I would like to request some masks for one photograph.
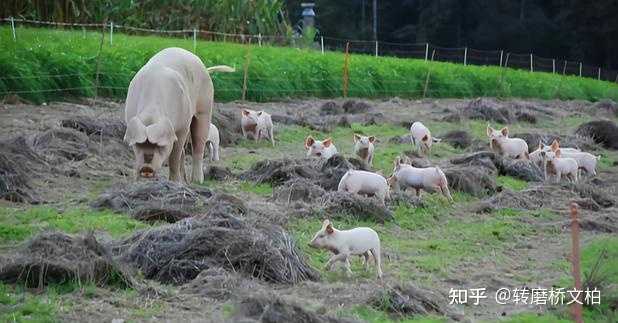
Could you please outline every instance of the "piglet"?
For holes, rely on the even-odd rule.
[[[426,156],[430,151],[431,147],[434,142],[439,142],[442,140],[437,138],[433,138],[428,128],[422,123],[417,121],[412,124],[410,128],[410,131],[414,146],[417,150],[420,149]]]
[[[366,171],[358,170],[348,170],[341,179],[338,187],[338,191],[343,192],[349,192],[355,194],[362,194],[371,196],[375,196],[380,200],[383,205],[385,205],[385,199],[389,197],[389,188],[386,180],[382,175]]]
[[[248,109],[243,109],[242,112],[241,125],[241,129],[244,137],[248,139],[253,138],[256,142],[263,138],[271,140],[273,146],[275,145],[274,138],[273,129],[273,125],[271,115],[263,111],[256,111]]]
[[[354,153],[359,157],[366,168],[371,168],[373,159],[375,136],[365,136],[354,134]]]
[[[209,151],[209,157],[210,161],[219,161],[220,143],[219,129],[213,124],[211,123],[210,125],[210,129],[206,143],[207,146]]]
[[[562,175],[564,175],[572,182],[577,182],[578,178],[578,165],[575,159],[561,156],[561,149],[556,149],[558,150],[546,152],[547,164],[547,173],[556,176],[556,182],[560,182]]]
[[[508,129],[509,128],[505,127],[498,131],[490,127],[489,123],[487,126],[487,135],[490,141],[490,149],[494,152],[502,156],[508,157],[510,158],[529,159],[528,146],[526,142],[522,139],[518,138],[508,138]]]
[[[335,262],[340,261],[344,263],[347,275],[352,274],[349,258],[353,255],[360,255],[365,257],[365,269],[367,269],[368,257],[369,253],[373,255],[377,271],[378,278],[382,279],[380,239],[378,235],[373,229],[365,227],[361,227],[348,230],[336,230],[331,223],[328,219],[323,221],[322,227],[315,235],[309,245],[315,248],[331,250],[334,254],[328,261],[325,266],[325,270],[330,270]]]
[[[555,139],[551,146],[544,146],[543,149],[545,151],[555,151],[559,149],[561,153],[561,157],[572,158],[577,162],[579,169],[585,171],[588,175],[592,176],[596,176],[596,170],[597,162],[600,160],[601,156],[596,156],[587,152],[583,152],[573,148],[564,148],[559,146],[559,142]]]
[[[448,183],[445,175],[442,170],[438,167],[417,168],[408,164],[404,164],[398,156],[394,162],[394,174],[387,180],[391,190],[407,189],[409,187],[414,188],[418,197],[420,194],[421,190],[426,190],[440,192],[451,201],[453,200],[448,187]]]
[[[314,156],[318,157],[322,159],[328,159],[337,153],[337,149],[334,144],[331,138],[328,138],[322,141],[315,140],[312,136],[308,136],[305,140],[305,148],[307,151],[307,156],[309,157]]]

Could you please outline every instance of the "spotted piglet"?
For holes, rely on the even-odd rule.
[[[371,168],[373,159],[375,136],[365,136],[354,134],[354,152],[361,160],[365,168]]]
[[[263,138],[270,140],[273,146],[275,145],[274,138],[273,129],[273,125],[272,120],[270,114],[263,111],[256,111],[248,109],[243,109],[242,112],[241,125],[241,129],[244,137],[248,139],[251,138],[255,140],[256,142]]]
[[[365,269],[367,269],[369,254],[373,255],[375,262],[377,272],[377,276],[380,280],[383,274],[381,268],[381,257],[380,240],[378,235],[373,229],[365,227],[361,227],[348,230],[339,230],[334,228],[331,222],[328,219],[323,221],[322,227],[315,235],[309,245],[315,248],[329,250],[335,254],[326,262],[325,270],[330,270],[335,262],[339,261],[343,262],[348,276],[352,274],[349,258],[353,255],[365,256]]]
[[[329,159],[338,152],[331,138],[328,138],[322,141],[316,140],[311,136],[308,136],[305,140],[305,148],[307,151],[307,156],[310,157],[314,156],[323,159]]]

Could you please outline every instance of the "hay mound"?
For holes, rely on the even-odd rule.
[[[460,131],[456,130],[457,131],[452,131],[447,133],[440,137],[443,141],[447,143],[456,148],[464,149],[468,147],[472,144],[472,139],[468,132],[464,131]]]
[[[612,194],[608,192],[600,187],[594,186],[588,183],[582,182],[576,183],[563,183],[562,187],[566,189],[572,190],[576,192],[583,198],[591,198],[600,206],[606,208],[616,205],[616,202]]]
[[[230,299],[235,295],[239,295],[241,289],[244,292],[251,290],[254,290],[259,286],[255,280],[245,279],[240,275],[236,273],[231,273],[221,267],[212,267],[203,271],[194,279],[182,286],[182,291],[186,293],[218,300],[218,301]]]
[[[353,114],[357,114],[369,112],[372,109],[370,105],[366,102],[362,101],[349,100],[345,102],[344,102],[342,106],[343,110],[347,113]]]
[[[310,180],[303,178],[294,178],[287,181],[282,185],[278,186],[273,189],[273,197],[275,201],[286,204],[299,201],[307,203],[313,203],[325,194],[325,190],[319,186],[315,184]]]
[[[599,101],[592,105],[591,109],[594,111],[598,111],[603,112],[610,116],[617,117],[618,117],[618,104],[612,100],[610,99],[605,99],[600,101]]]
[[[215,109],[213,109],[212,120],[211,122],[216,125],[219,131],[221,146],[227,147],[238,143],[242,137],[241,122],[241,111],[238,109],[227,108],[220,105]]]
[[[242,322],[281,323],[295,322],[298,323],[337,323],[356,322],[356,321],[343,318],[337,318],[315,313],[302,308],[301,306],[287,303],[276,297],[264,295],[265,296],[256,296],[247,298],[242,301],[236,306],[237,310],[234,316],[234,322]]]
[[[524,140],[527,144],[529,148],[529,152],[536,150],[541,142],[547,145],[551,144],[555,139],[559,140],[561,146],[565,147],[576,148],[580,149],[584,151],[588,151],[594,149],[595,145],[594,141],[587,137],[568,135],[562,136],[554,134],[526,133],[519,133],[512,136],[514,138],[520,138]]]
[[[509,124],[513,121],[513,117],[509,109],[502,106],[492,99],[484,98],[479,98],[474,100],[473,100],[462,110],[462,115],[470,119],[477,119],[500,123],[503,124]]]
[[[280,185],[289,180],[295,178],[306,178],[311,179],[319,177],[319,173],[315,168],[315,161],[310,159],[304,159],[298,160],[284,158],[286,159],[272,160],[263,160],[256,163],[247,171],[240,175],[240,179],[253,181],[259,183],[270,183],[275,186]]]
[[[60,128],[56,129],[51,129],[44,132],[40,133],[33,138],[32,146],[34,151],[43,157],[52,164],[59,164],[68,161],[80,161],[86,159],[88,156],[89,137],[85,134],[76,130],[67,128]]]
[[[337,190],[340,181],[347,171],[352,169],[356,169],[351,162],[341,155],[337,154],[325,161],[321,161],[320,173],[320,177],[317,184],[326,190]]]
[[[449,186],[456,190],[468,193],[474,196],[481,197],[486,195],[495,193],[497,186],[495,177],[498,171],[493,161],[495,154],[488,152],[479,152],[450,160],[451,165],[447,166],[443,170],[448,180]]]
[[[379,223],[383,223],[394,220],[392,212],[385,207],[381,205],[377,198],[370,198],[346,192],[339,192],[335,191],[324,194],[317,204],[321,206],[319,213],[335,219],[352,219],[358,221],[368,220]]]
[[[164,283],[183,284],[194,279],[201,272],[209,268],[221,267],[269,282],[287,284],[293,284],[305,280],[317,280],[319,276],[318,272],[308,265],[296,246],[293,238],[280,227],[247,222],[223,213],[212,213],[206,217],[186,219],[175,224],[166,225],[135,233],[133,236],[119,243],[115,249],[122,260],[139,268],[146,278],[157,280]]]
[[[233,175],[229,168],[223,166],[211,165],[206,167],[204,171],[204,175],[206,180],[210,180],[223,181],[229,179],[233,177]]]
[[[420,168],[425,168],[433,166],[431,162],[427,157],[420,154],[419,152],[415,151],[405,151],[402,153],[410,159],[410,164],[415,167]]]
[[[443,301],[447,298],[432,291],[418,288],[408,284],[404,286],[398,285],[391,287],[387,287],[382,294],[372,301],[372,305],[378,309],[394,314],[400,317],[413,316],[418,315],[425,316],[430,315],[447,316],[453,320],[461,320],[462,316],[458,314]]]
[[[162,222],[173,223],[192,216],[192,215],[186,212],[179,210],[167,208],[142,208],[133,213],[132,217],[140,221],[150,223]]]
[[[516,192],[509,189],[503,189],[501,192],[484,201],[493,207],[498,209],[503,208],[534,210],[541,208],[544,204],[542,191],[540,195],[536,189],[525,190],[520,192]]]
[[[395,192],[391,191],[390,194],[391,200],[391,204],[396,205],[404,205],[410,207],[425,207],[426,205],[423,200],[423,199],[416,196],[413,196],[402,191]]]
[[[0,281],[8,283],[23,283],[29,287],[41,287],[46,285],[77,281],[81,283],[93,283],[99,285],[119,284],[125,286],[133,285],[132,277],[114,261],[106,247],[100,244],[92,234],[84,236],[72,236],[57,232],[48,232],[37,235],[28,242],[13,255],[0,260]]]
[[[30,181],[30,177],[35,176],[35,168],[44,164],[44,162],[26,143],[25,138],[21,137],[17,137],[8,141],[0,142],[0,198],[14,202],[36,204],[41,202]]]
[[[518,122],[525,122],[533,124],[536,124],[537,122],[537,118],[535,115],[528,112],[522,111],[517,111],[515,114],[515,116]]]
[[[592,138],[595,142],[602,145],[606,148],[615,150],[618,149],[618,128],[614,122],[606,120],[599,120],[585,123],[581,125],[576,129],[575,134],[579,136],[588,137]]]
[[[403,135],[401,136],[395,136],[390,138],[389,141],[390,143],[401,144],[412,144],[412,137],[409,135]]]
[[[178,183],[168,181],[164,179],[150,181],[146,180],[128,183],[118,183],[114,185],[101,194],[91,205],[95,209],[110,209],[116,212],[123,212],[132,211],[136,212],[141,209],[169,209],[171,208],[188,212],[199,210],[205,204],[205,200],[213,195],[212,192],[204,188],[200,189],[193,189]]]
[[[533,162],[529,160],[518,160],[503,158],[499,156],[495,156],[494,160],[497,168],[500,174],[510,176],[531,182],[532,181],[540,182],[544,180],[544,175],[542,170]]]
[[[326,101],[320,108],[320,114],[321,116],[332,115],[344,114],[346,112],[343,107],[339,106],[336,102],[332,101]]]
[[[126,131],[126,124],[121,119],[95,119],[84,116],[80,116],[72,118],[60,120],[61,127],[73,129],[86,134],[86,135],[96,137],[108,137],[122,140]]]

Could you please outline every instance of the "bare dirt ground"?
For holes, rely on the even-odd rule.
[[[389,142],[413,122],[422,120],[438,137],[457,129],[469,133],[472,141],[467,147],[454,149],[446,143],[439,143],[429,160],[448,169],[451,159],[488,149],[484,134],[486,124],[509,124],[510,134],[529,133],[560,136],[565,141],[579,143],[596,155],[603,155],[596,178],[583,180],[587,194],[569,185],[528,181],[523,188],[515,189],[498,180],[496,191],[484,196],[458,195],[454,205],[425,216],[437,218],[433,223],[420,216],[418,226],[402,224],[409,215],[398,213],[396,205],[389,205],[398,223],[380,224],[358,221],[359,225],[375,226],[382,237],[385,257],[385,280],[379,283],[371,273],[348,277],[319,270],[322,279],[291,284],[271,283],[232,271],[226,272],[220,286],[212,287],[214,277],[202,273],[188,284],[172,285],[146,280],[146,287],[124,290],[99,287],[86,293],[82,290],[64,295],[58,317],[62,321],[109,321],[116,319],[143,321],[267,321],[262,317],[238,313],[239,306],[249,297],[280,299],[287,304],[299,304],[325,322],[334,316],[363,320],[358,308],[372,308],[384,291],[403,284],[410,284],[436,294],[430,300],[438,304],[444,312],[428,311],[415,313],[436,315],[449,320],[492,321],[524,312],[546,313],[550,307],[495,304],[492,293],[501,288],[529,288],[558,286],[568,275],[567,259],[570,248],[568,209],[571,200],[593,205],[582,209],[582,245],[599,237],[615,235],[618,230],[618,212],[614,202],[618,180],[617,153],[588,140],[574,138],[573,131],[583,122],[600,119],[616,120],[616,111],[601,109],[591,102],[524,100],[405,100],[396,98],[388,100],[348,102],[344,100],[297,100],[286,102],[260,103],[238,102],[217,104],[215,121],[222,131],[222,160],[214,164],[232,174],[225,180],[210,179],[201,187],[238,197],[246,207],[261,215],[260,222],[281,225],[304,243],[320,225],[320,216],[301,217],[298,205],[276,201],[268,183],[265,194],[256,183],[242,179],[240,175],[260,160],[304,159],[303,139],[307,133],[333,137],[341,153],[351,157],[351,133],[366,126],[376,131],[384,152],[376,167],[389,176],[393,158],[406,144]],[[39,206],[0,200],[0,208],[20,210],[43,206],[63,210],[89,207],[105,191],[115,185],[128,186],[132,181],[132,152],[122,141],[122,132],[114,132],[114,127],[123,127],[123,104],[109,101],[35,104],[0,105],[0,141],[7,142],[20,137],[44,161],[26,170],[31,192]],[[277,147],[271,148],[265,143],[253,143],[240,138],[238,120],[241,107],[272,113],[276,128]],[[449,289],[487,288],[489,299],[480,305],[447,305]],[[80,118],[102,122],[105,129],[93,133],[69,127],[70,121]],[[469,109],[475,103],[501,112],[484,118],[472,115]],[[493,203],[490,197],[512,192],[521,202]],[[326,252],[312,252],[310,264],[322,266]],[[510,218],[504,215],[495,223],[498,214],[505,208],[516,213]],[[440,199],[427,194],[424,210]],[[453,254],[454,260],[428,258],[432,252],[445,257]],[[492,202],[489,212],[479,211],[485,204]],[[111,239],[103,232],[97,232],[103,242]],[[223,294],[212,295],[211,290],[225,290]],[[588,191],[600,192],[601,197],[591,195]],[[2,248],[8,252],[16,246]],[[354,227],[355,221],[344,224]]]

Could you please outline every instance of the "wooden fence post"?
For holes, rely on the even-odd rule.
[[[247,47],[246,60],[245,58],[244,71],[243,83],[242,94],[241,98],[244,102],[246,100],[247,86],[248,77],[248,73],[251,57],[251,48],[250,43],[249,41],[249,46]]]
[[[193,52],[196,53],[197,39],[197,30],[195,27],[193,30]]]
[[[504,66],[506,68],[508,67],[508,63],[510,55],[510,53],[511,52],[507,53]]]
[[[565,60],[563,68],[563,75],[565,75],[568,61]]]
[[[469,48],[465,47],[464,52],[464,66],[467,66],[467,55],[468,49]]]
[[[258,35],[258,43],[259,47],[262,47],[262,36],[260,32]]]
[[[324,41],[323,36],[320,36],[321,49],[321,53],[324,54]]]
[[[533,72],[534,72],[533,65],[533,55],[531,52],[530,57],[530,71]]]
[[[12,36],[14,41],[16,41],[16,32],[15,28],[14,19],[13,17],[10,17],[11,24]]]
[[[556,70],[556,64],[555,59],[552,59],[552,73],[555,74]]]
[[[579,77],[582,77],[582,62],[580,62],[579,67]]]
[[[348,97],[349,81],[349,56],[350,58],[349,51],[349,47],[350,43],[348,42],[347,41],[345,48],[344,62],[343,71],[343,97]]]
[[[428,59],[428,51],[429,45],[430,44],[426,43],[425,50],[425,61],[429,60]]]
[[[114,23],[112,22],[110,22],[110,45],[113,45],[113,39]]]
[[[601,69],[599,66],[598,71],[598,80],[601,80]]]
[[[376,39],[375,44],[375,57],[378,57],[378,45],[379,47],[378,42]]]
[[[582,289],[580,262],[580,252],[579,225],[577,217],[577,204],[572,202],[570,206],[571,220],[572,253],[571,255],[572,271],[576,291],[581,291]],[[572,310],[573,318],[576,323],[583,323],[582,312],[582,304],[577,301],[572,303]],[[584,301],[580,293],[577,292],[579,302]]]
[[[503,59],[503,50],[501,50],[500,53],[500,67],[502,67]]]
[[[428,88],[429,81],[430,77],[431,69],[433,65],[430,65],[428,68],[427,74],[424,87],[423,94],[423,99],[424,97],[425,99]],[[433,49],[431,57],[431,61],[433,62],[435,54],[435,49]]]

